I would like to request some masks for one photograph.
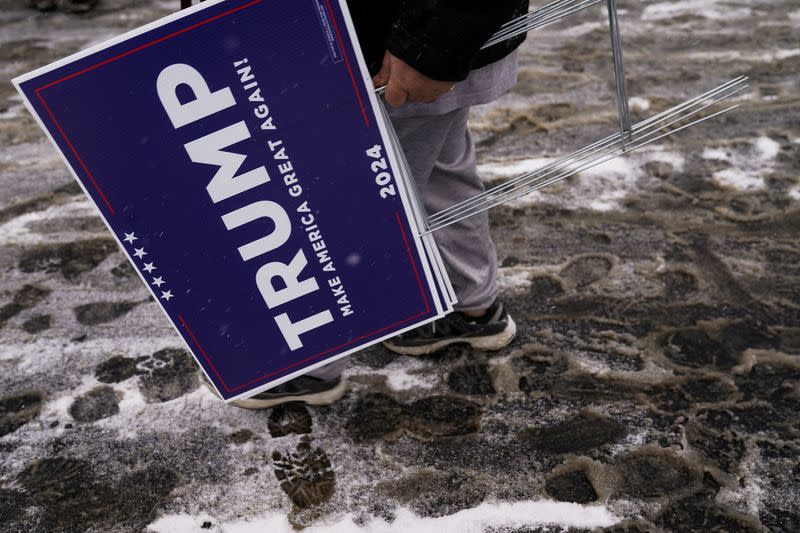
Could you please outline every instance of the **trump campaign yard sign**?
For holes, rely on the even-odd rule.
[[[396,179],[397,158],[362,59],[343,0],[223,0],[203,3],[16,79],[14,83],[140,275],[224,400],[256,393],[378,341],[443,315],[449,306],[440,266],[426,251],[403,180]]]

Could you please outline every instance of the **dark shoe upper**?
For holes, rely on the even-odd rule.
[[[501,333],[507,328],[509,316],[502,302],[498,298],[488,309],[485,315],[481,317],[471,317],[460,312],[454,312],[423,326],[397,336],[391,339],[391,343],[398,346],[421,346],[444,340],[461,338],[466,339],[478,337],[490,337]]]
[[[304,396],[318,394],[327,392],[338,387],[341,382],[341,378],[329,380],[325,380],[311,376],[303,375],[288,381],[270,389],[250,397],[250,399],[268,399],[282,397]]]

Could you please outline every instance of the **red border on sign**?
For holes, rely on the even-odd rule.
[[[70,141],[60,124],[56,119],[50,108],[40,94],[41,88],[35,91],[36,94],[46,111],[66,142],[68,146],[89,178],[91,183],[106,205],[109,211],[112,215],[116,215],[116,212],[106,196],[96,181],[94,177]]]
[[[366,126],[369,127],[369,121],[365,106],[362,100],[354,74],[349,61],[348,54],[341,37],[338,25],[329,0],[325,0],[326,2],[331,19],[336,35],[338,41],[344,57],[346,66],[357,97],[358,103],[362,113]]]
[[[49,83],[37,89],[37,92],[55,85],[79,75],[92,70],[126,56],[142,50],[186,32],[246,8],[262,2],[264,0],[254,0],[250,2],[224,12],[172,33],[144,44],[81,70]]]
[[[254,0],[172,33],[149,42],[39,87],[34,92],[69,148],[88,177],[94,189],[102,199],[111,214],[116,216],[116,211],[89,169],[77,151],[41,94],[43,90],[95,69],[201,26],[262,2],[264,0]],[[405,246],[425,305],[425,309],[409,317],[336,346],[248,382],[232,388],[226,384],[203,347],[189,326],[182,314],[177,315],[181,324],[227,392],[233,392],[310,361],[413,320],[429,313],[431,308],[399,213],[395,213]],[[370,126],[368,115],[333,11],[329,0],[325,0],[338,41],[345,59],[345,63],[366,127]]]

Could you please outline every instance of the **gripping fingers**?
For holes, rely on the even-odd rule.
[[[405,104],[409,99],[409,94],[407,90],[401,86],[398,82],[393,79],[390,79],[386,88],[384,95],[386,102],[393,107],[399,107]]]

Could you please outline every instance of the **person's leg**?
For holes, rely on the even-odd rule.
[[[509,344],[516,334],[516,326],[497,297],[497,263],[496,250],[489,232],[488,214],[482,213],[463,220],[437,231],[434,235],[449,277],[459,300],[455,307],[457,312],[384,342],[385,346],[395,352],[408,355],[420,355],[432,353],[452,343],[467,343],[478,349],[497,350]],[[468,199],[484,191],[484,185],[477,173],[474,146],[467,124],[469,108],[461,108],[443,115],[395,118],[393,122],[426,209],[431,214]]]
[[[476,170],[474,143],[467,125],[470,108],[461,108],[444,115],[402,118],[392,120],[415,180],[422,200],[429,215],[481,193],[486,189]],[[459,301],[455,308],[461,312],[482,311],[488,308],[497,297],[497,260],[495,247],[490,235],[487,213],[481,213],[434,232],[434,237]]]

